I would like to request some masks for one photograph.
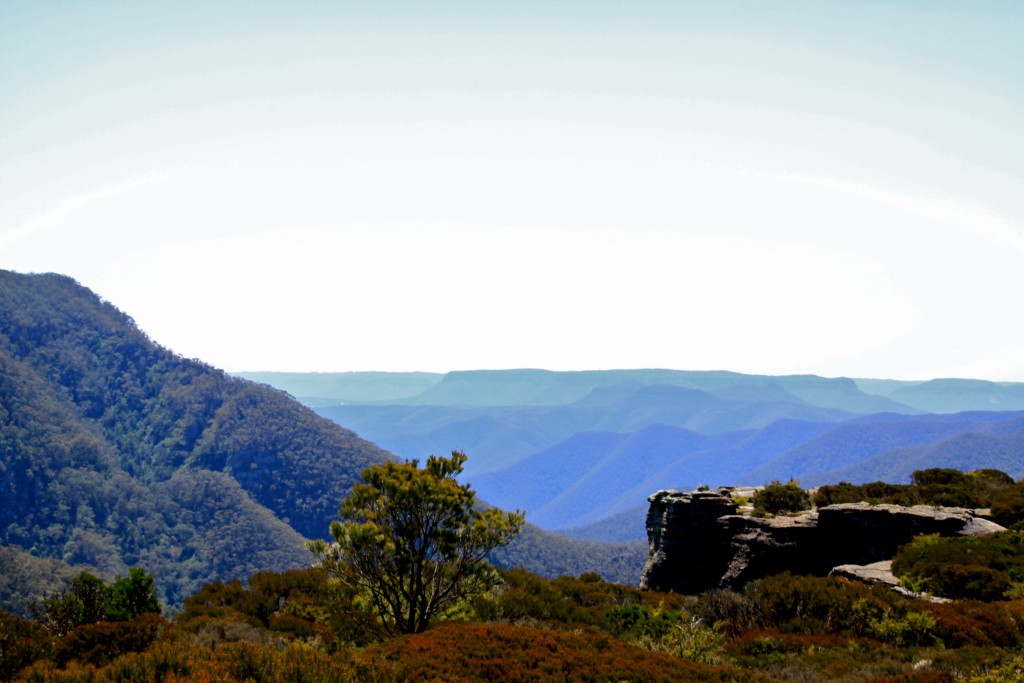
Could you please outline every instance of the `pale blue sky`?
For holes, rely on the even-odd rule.
[[[1024,381],[1024,5],[1018,2],[728,2],[0,2],[0,269],[66,272],[128,312],[158,343],[229,370],[437,370],[516,367],[563,369],[645,367],[908,378],[960,375]]]

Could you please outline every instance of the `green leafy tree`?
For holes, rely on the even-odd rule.
[[[108,588],[108,602],[106,612],[106,619],[110,621],[127,621],[146,613],[158,613],[162,610],[155,592],[154,577],[141,568],[137,567],[129,569],[129,577],[120,577]]]
[[[81,623],[95,623],[105,618],[109,597],[109,589],[102,579],[91,574],[84,570],[72,582],[72,596],[78,601],[81,611]]]
[[[161,606],[156,596],[153,576],[141,568],[131,568],[128,577],[118,577],[110,587],[101,579],[84,570],[72,580],[70,589],[45,599],[33,608],[35,618],[54,637],[62,638],[78,627],[103,621],[126,621],[150,612],[160,612]]]
[[[78,576],[72,579],[70,589],[43,600],[41,605],[33,608],[36,619],[54,637],[64,637],[79,625],[94,623],[103,619],[106,612],[108,597],[108,589],[103,580],[83,570]]]
[[[457,450],[449,458],[430,456],[422,469],[416,459],[402,463],[388,462],[370,467],[362,472],[363,483],[356,484],[339,509],[340,521],[334,521],[329,529],[335,542],[313,541],[308,544],[320,567],[357,592],[368,608],[379,616],[382,630],[389,635],[423,632],[434,615],[469,595],[487,590],[496,580],[495,572],[485,559],[490,550],[508,543],[519,533],[525,520],[522,512],[506,513],[496,509],[479,510],[475,505],[475,494],[469,485],[457,482],[467,456]]]

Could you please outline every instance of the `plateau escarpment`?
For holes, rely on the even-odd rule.
[[[649,542],[648,559],[639,585],[645,589],[694,593],[717,588],[739,588],[751,581],[783,572],[824,576],[840,565],[864,565],[892,558],[900,547],[920,534],[938,534],[942,536],[975,536],[1003,530],[999,525],[981,517],[970,509],[859,503],[830,505],[796,515],[765,518],[741,515],[727,489],[686,492],[664,490],[651,495],[647,523]]]

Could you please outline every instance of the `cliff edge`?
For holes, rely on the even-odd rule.
[[[741,515],[727,488],[686,492],[663,490],[649,496],[650,507],[647,517],[648,557],[640,582],[640,588],[691,594],[718,588],[739,588],[751,581],[782,572],[826,576],[838,565],[863,565],[891,559],[899,548],[921,534],[938,534],[942,536],[976,536],[1005,529],[968,509],[860,503],[831,505],[795,515],[764,518]]]

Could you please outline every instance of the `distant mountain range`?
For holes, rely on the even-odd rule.
[[[282,389],[307,404],[326,405],[377,403],[455,407],[561,405],[580,400],[598,388],[633,383],[642,385],[665,384],[704,390],[718,396],[748,400],[767,397],[781,389],[812,405],[838,408],[861,414],[884,412],[912,413],[919,412],[943,413],[1024,410],[1024,383],[960,379],[939,379],[919,381],[880,379],[830,379],[809,375],[787,376],[760,376],[721,371],[627,370],[564,372],[529,370],[463,371],[447,373],[359,372],[325,373],[241,372],[238,376]],[[775,393],[777,399],[787,393]]]
[[[916,382],[892,380],[753,375],[652,369],[575,372],[532,370],[452,372],[447,374],[363,373],[311,374],[242,373],[247,378],[274,384],[316,407],[318,412],[405,458],[460,448],[471,455],[465,474],[484,498],[501,507],[526,509],[531,522],[581,538],[615,540],[643,538],[643,500],[656,489],[709,485],[757,484],[793,478],[808,486],[846,479],[855,483],[873,480],[906,481],[913,470],[937,465],[971,469],[994,466],[1016,477],[1024,476],[1024,450],[1021,446],[1024,412],[1024,384],[951,379]]]

